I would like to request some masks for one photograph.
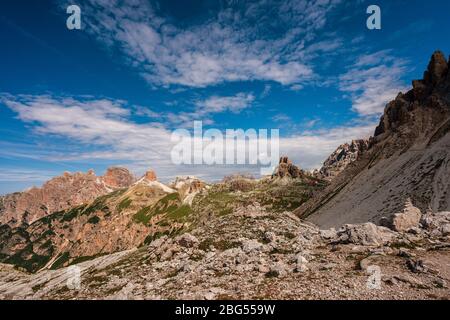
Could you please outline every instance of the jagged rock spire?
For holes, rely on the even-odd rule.
[[[155,172],[152,170],[148,170],[145,174],[144,176],[146,180],[151,181],[157,181],[157,177]]]
[[[444,54],[440,51],[435,51],[432,56],[427,69],[424,73],[423,80],[424,84],[435,86],[441,82],[446,77],[448,70],[448,63],[446,59]]]
[[[294,165],[290,159],[286,156],[282,156],[281,158],[280,156],[279,164],[274,174],[273,173],[273,177],[281,177],[279,178],[287,177],[296,178],[301,177],[302,173],[302,170],[298,167]]]
[[[407,124],[413,134],[420,134],[421,131],[432,130],[432,126],[444,118],[446,118],[441,115],[450,112],[448,106],[450,99],[450,82],[449,63],[441,51],[436,51],[432,55],[426,71],[424,73],[423,79],[412,82],[413,89],[404,94],[400,94],[392,101],[387,104],[379,125],[375,131],[375,142],[383,140],[388,136],[390,132],[399,131],[399,127]],[[420,118],[423,116],[421,121],[425,123],[423,119],[427,118],[430,123],[426,126],[418,124],[416,130],[413,122]],[[424,114],[420,112],[425,108],[429,110]],[[428,114],[430,110],[434,110],[435,115]]]

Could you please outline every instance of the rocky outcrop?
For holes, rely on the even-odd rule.
[[[447,121],[450,113],[450,81],[448,75],[448,64],[443,53],[437,50],[432,56],[422,80],[414,80],[412,83],[413,89],[404,94],[400,93],[395,99],[386,106],[384,113],[379,124],[374,133],[373,143],[389,142],[389,155],[394,152],[393,147],[400,146],[407,147],[412,145],[418,139],[423,138],[427,138],[436,132],[436,128]]]
[[[361,140],[354,140],[350,143],[346,143],[340,146],[326,159],[321,168],[315,175],[320,178],[330,181],[334,179],[338,175],[349,165],[355,161],[359,158],[361,154],[367,150],[369,145],[369,141],[363,139]]]
[[[361,223],[369,221],[378,224],[382,217],[392,218],[393,214],[401,212],[407,199],[411,199],[416,207],[425,213],[429,208],[434,212],[450,210],[450,80],[447,61],[441,52],[435,52],[432,57],[422,80],[413,81],[413,88],[406,93],[400,93],[392,102],[388,103],[378,126],[369,142],[367,149],[358,155],[358,158],[337,175],[323,192],[315,194],[312,199],[296,210],[297,214],[323,227],[340,226],[347,223]]]
[[[301,169],[293,164],[291,160],[286,156],[282,156],[284,157],[280,157],[279,164],[274,173],[271,177],[284,178],[284,177],[291,178],[298,178],[303,176],[303,173]]]
[[[198,178],[190,176],[184,177],[177,177],[170,185],[173,189],[177,190],[183,202],[183,203],[191,205],[196,195],[206,188],[206,183]]]
[[[410,229],[419,227],[419,225],[422,215],[420,209],[416,208],[412,203],[409,198],[402,213],[395,213],[392,217],[390,223],[390,227],[394,230],[400,232],[404,232]]]
[[[349,243],[366,246],[379,246],[384,245],[392,241],[395,235],[394,233],[387,228],[381,226],[377,226],[372,223],[365,223],[358,225],[344,225],[337,233],[337,238],[336,242],[343,243]]]
[[[157,181],[157,177],[155,172],[152,170],[150,170],[145,173],[144,178],[148,181]]]
[[[445,56],[441,51],[436,51],[432,56],[427,71],[425,71],[423,79],[423,83],[430,88],[438,86],[443,83],[444,83],[447,78],[448,81],[448,64]]]
[[[182,235],[177,237],[175,240],[181,247],[190,248],[199,243],[198,239],[194,236],[189,233],[186,233]]]
[[[428,231],[432,237],[450,237],[450,212],[446,211],[447,212],[440,212],[434,213],[432,212],[428,212],[422,216],[421,223],[424,229]]]
[[[109,168],[104,176],[98,176],[91,170],[86,173],[73,173],[65,172],[62,176],[54,178],[47,182],[40,188],[35,187],[23,192],[6,195],[1,199],[0,212],[0,224],[8,224],[12,226],[18,226],[22,224],[30,224],[37,220],[50,214],[90,202],[98,197],[118,189],[129,187],[134,181],[134,177],[127,169],[114,167],[115,168]]]
[[[124,188],[126,188],[133,184],[135,180],[134,176],[125,168],[115,167],[111,167],[113,168],[108,168],[105,174],[101,179],[106,186],[113,189]]]

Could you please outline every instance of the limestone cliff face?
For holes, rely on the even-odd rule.
[[[372,145],[383,146],[383,153],[387,157],[395,153],[399,150],[404,151],[409,148],[414,144],[434,142],[445,135],[449,131],[450,99],[450,80],[448,69],[448,64],[443,53],[438,51],[432,55],[430,62],[422,80],[414,80],[412,83],[413,89],[404,94],[400,92],[397,97],[386,106],[384,113],[377,128],[375,130],[374,136],[371,142]]]
[[[317,172],[315,172],[315,175],[320,178],[330,181],[332,180],[343,171],[344,171],[347,166],[355,161],[359,158],[361,154],[367,150],[369,145],[369,141],[362,139],[360,140],[354,140],[350,143],[346,143],[338,147],[325,161],[321,169]]]
[[[34,187],[26,191],[7,195],[0,198],[0,224],[7,224],[11,226],[18,226],[22,224],[30,224],[39,219],[52,213],[68,209],[92,201],[98,197],[118,189],[129,187],[135,180],[133,176],[127,169],[114,167],[115,168],[109,168],[104,176],[98,176],[91,170],[86,173],[70,173],[66,172],[61,176],[54,178],[47,182],[40,188]]]
[[[103,181],[104,185],[108,187],[113,189],[126,188],[135,182],[134,176],[125,168],[115,167],[111,167],[113,168],[108,168],[106,174],[99,180]]]
[[[378,223],[382,216],[388,216],[401,211],[408,198],[423,212],[431,208],[434,212],[450,210],[450,81],[449,64],[441,52],[434,52],[422,79],[413,81],[413,88],[405,94],[401,93],[387,105],[379,124],[368,144],[367,150],[360,153],[357,160],[347,165],[343,171],[333,179],[329,186],[322,192],[317,194],[309,201],[295,211],[298,215],[322,226],[335,226],[344,224],[371,221]]]

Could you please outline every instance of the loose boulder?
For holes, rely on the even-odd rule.
[[[394,214],[391,222],[391,226],[394,231],[401,232],[405,232],[410,229],[418,227],[422,216],[421,210],[414,206],[410,200],[408,200],[403,211],[404,212]]]
[[[195,245],[199,243],[199,240],[194,236],[188,233],[185,233],[177,238],[176,241],[181,247],[190,248],[194,247]]]
[[[378,246],[386,244],[392,241],[396,234],[389,229],[384,227],[378,226],[372,223],[363,223],[365,224],[354,225],[348,224],[343,226],[338,232],[338,238],[337,242],[342,243],[350,243],[359,245],[370,246]]]

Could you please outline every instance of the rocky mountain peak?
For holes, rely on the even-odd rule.
[[[2,198],[2,205],[0,208],[0,224],[20,225],[23,223],[29,224],[47,215],[89,202],[116,189],[126,188],[133,184],[135,180],[134,176],[125,168],[113,167],[108,169],[104,176],[96,176],[93,170],[90,170],[86,173],[79,172],[73,173],[67,172],[46,182],[40,188],[34,187],[23,192],[6,195]]]
[[[369,145],[369,141],[364,139],[354,140],[350,143],[346,143],[339,146],[324,162],[322,168],[315,174],[320,178],[330,181],[334,178],[341,172],[350,164],[358,159],[361,154],[368,149]]]
[[[129,187],[135,180],[134,176],[130,173],[128,169],[120,167],[112,167],[107,169],[107,171],[103,177],[103,180],[105,184],[109,187],[114,188],[122,188]]]
[[[199,193],[206,188],[206,183],[203,181],[193,176],[187,176],[183,177],[177,177],[170,185],[170,187],[178,191],[183,202],[184,203],[191,204],[195,196]]]
[[[145,173],[144,177],[146,180],[151,181],[157,181],[157,177],[155,172],[153,170],[149,170]]]
[[[412,83],[414,89],[410,92],[410,96],[417,100],[423,101],[427,99],[434,93],[440,93],[442,96],[442,93],[447,94],[447,101],[450,87],[450,74],[448,70],[449,63],[447,62],[445,57],[443,53],[437,50],[432,56],[429,63],[426,71],[424,72],[423,79],[419,80],[414,80]]]
[[[298,166],[294,165],[290,159],[286,156],[282,156],[281,158],[280,156],[279,164],[275,172],[272,176],[281,178],[285,177],[292,178],[297,178],[301,177],[302,173],[302,171]]]
[[[412,81],[413,88],[405,94],[401,93],[392,101],[388,103],[378,126],[375,131],[373,143],[383,141],[392,136],[396,141],[396,145],[393,149],[402,149],[414,143],[417,138],[428,136],[440,126],[448,117],[450,113],[450,76],[448,70],[448,63],[443,53],[437,50],[432,56],[422,79]]]
[[[435,86],[440,83],[446,78],[448,70],[448,63],[444,54],[440,51],[435,51],[432,56],[427,69],[424,74],[423,78],[423,82],[426,84]]]

